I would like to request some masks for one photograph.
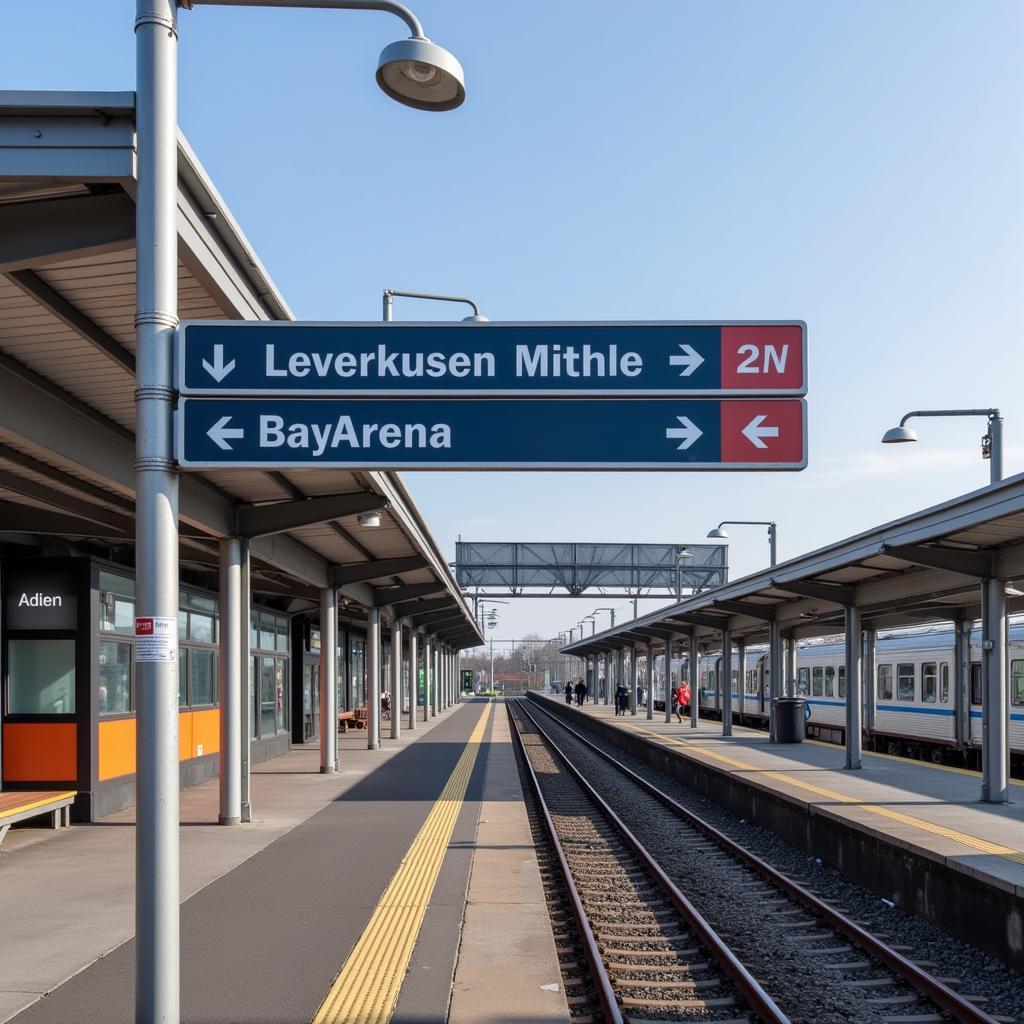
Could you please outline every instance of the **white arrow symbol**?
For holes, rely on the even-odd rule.
[[[692,446],[703,434],[702,430],[698,427],[686,416],[675,417],[682,426],[666,428],[666,438],[674,440],[678,439],[681,443],[677,446],[677,450],[685,450]]]
[[[231,416],[222,416],[207,432],[208,436],[223,450],[232,450],[232,445],[227,443],[228,439],[244,439],[244,430],[240,428],[226,428],[231,419]]]
[[[219,383],[235,368],[236,364],[234,359],[225,364],[223,360],[224,356],[224,349],[222,344],[215,344],[213,347],[214,361],[212,364],[204,358],[202,361],[202,365],[211,376]]]
[[[768,448],[762,439],[768,437],[775,438],[779,437],[779,428],[775,426],[761,426],[765,419],[766,415],[757,415],[743,428],[742,433],[756,448],[763,449]]]
[[[683,366],[679,376],[690,376],[705,360],[693,347],[688,344],[679,344],[678,347],[683,351],[684,355],[671,355],[669,359],[670,366]]]

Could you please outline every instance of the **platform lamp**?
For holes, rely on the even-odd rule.
[[[729,539],[729,534],[722,528],[727,525],[762,525],[768,527],[768,536],[770,551],[770,565],[775,567],[777,552],[777,524],[773,521],[721,521],[717,528],[711,530],[707,535],[707,539],[714,539],[725,540]]]
[[[598,612],[607,611],[610,615],[610,628],[613,628],[615,624],[615,607],[606,606],[606,607],[595,608],[593,614],[596,616]]]
[[[384,48],[375,69],[378,86],[392,99],[417,109],[443,111],[458,107],[465,99],[464,73],[456,57],[428,39],[419,20],[405,5],[391,0],[136,0],[134,27],[136,39],[135,125],[136,129],[135,262],[136,286],[135,344],[137,361],[135,387],[136,611],[140,617],[152,617],[162,626],[177,620],[179,591],[178,538],[179,471],[176,466],[172,423],[176,396],[172,355],[179,321],[178,270],[178,7],[234,6],[384,11],[403,19],[411,35]],[[180,1020],[180,906],[179,773],[176,636],[172,631],[169,651],[161,661],[138,662],[136,879],[135,896],[135,1020],[171,1024]],[[232,798],[240,813],[222,814],[226,821],[245,816],[247,810],[241,748],[231,760],[239,768],[226,783],[243,794]],[[224,680],[221,715],[238,715],[237,680]],[[235,567],[242,558],[237,540],[228,561]],[[229,617],[234,609],[224,605],[221,616]]]
[[[397,296],[417,299],[464,304],[470,306],[473,311],[472,315],[464,318],[462,322],[471,323],[489,323],[489,318],[481,314],[476,303],[470,298],[427,293],[422,293],[389,289],[383,289],[383,322],[393,322],[393,297]]]
[[[696,557],[694,553],[685,547],[681,547],[677,549],[675,563],[676,595],[677,601],[681,600],[682,582],[682,568],[684,564],[692,560]]]
[[[1003,419],[998,408],[983,409],[941,410],[918,410],[907,413],[901,419],[899,425],[886,431],[881,442],[887,444],[915,442],[919,439],[914,430],[905,426],[909,419],[920,417],[967,417],[984,416],[988,419],[988,432],[981,438],[982,450],[982,458],[990,460],[990,483],[995,484],[1003,479],[1003,447],[1002,443]]]

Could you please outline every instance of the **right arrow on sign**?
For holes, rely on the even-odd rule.
[[[673,440],[680,440],[676,450],[685,450],[692,446],[703,434],[702,430],[698,427],[686,416],[677,416],[676,418],[682,427],[671,427],[666,429],[666,438]]]
[[[776,426],[762,426],[766,418],[766,415],[757,415],[745,426],[742,433],[756,448],[763,449],[767,448],[763,438],[778,438],[780,429]]]
[[[232,445],[228,443],[228,439],[244,439],[244,430],[240,428],[228,428],[227,424],[231,421],[231,416],[222,416],[206,433],[222,450],[232,450]]]
[[[682,350],[683,355],[671,355],[669,358],[670,365],[682,367],[679,375],[684,377],[689,376],[693,373],[705,362],[704,358],[690,345],[685,343],[683,344],[678,344],[678,348]]]

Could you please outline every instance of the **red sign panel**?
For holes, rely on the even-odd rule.
[[[753,326],[722,326],[721,331],[721,387],[725,390],[733,389],[771,391],[788,391],[805,387],[804,374],[803,331],[799,325],[757,325]]]
[[[153,617],[136,617],[135,622],[135,636],[152,636],[154,633],[154,621]]]
[[[721,406],[721,463],[760,463],[799,466],[806,465],[805,404],[798,400],[760,400],[722,401]]]

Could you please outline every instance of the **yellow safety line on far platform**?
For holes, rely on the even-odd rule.
[[[855,805],[868,812],[957,842],[984,853],[1003,857],[1018,863],[1024,863],[1024,852],[1019,851],[912,816],[877,804],[865,803],[861,798],[848,796],[804,780],[798,779],[783,771],[766,771],[755,766],[702,745],[699,749],[699,754],[721,762],[739,770],[756,772],[760,777],[772,779],[841,803]],[[685,749],[690,756],[698,757],[698,753],[691,745],[675,738],[631,723],[625,723],[624,727],[666,743]]]
[[[386,1024],[392,1016],[439,872],[459,814],[493,708],[490,702],[476,725],[461,756],[438,799],[381,897],[366,926],[313,1020],[314,1024]]]

